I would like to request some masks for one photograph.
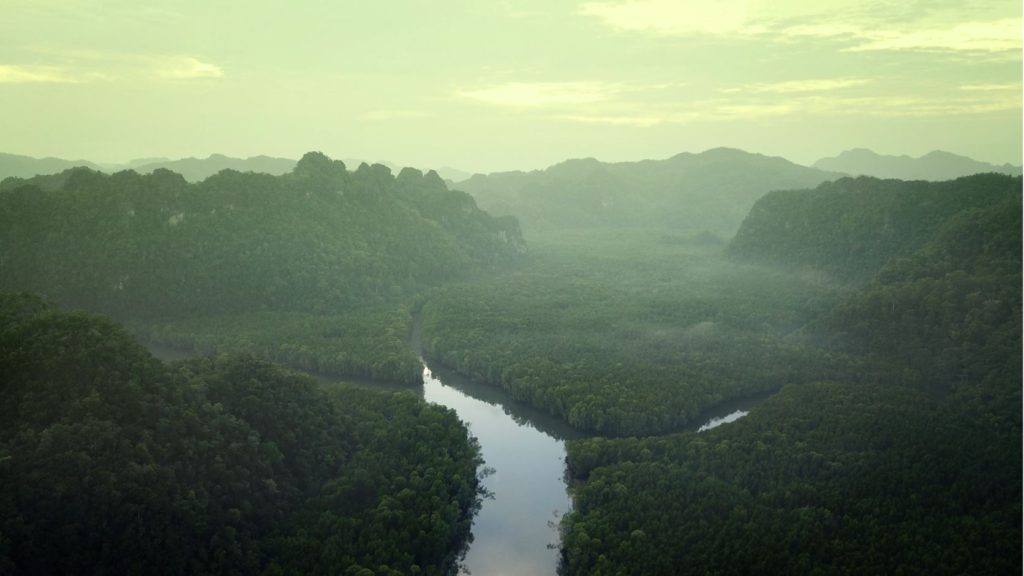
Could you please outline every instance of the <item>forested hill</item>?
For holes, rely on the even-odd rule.
[[[1015,437],[1020,437],[1021,314],[1022,226],[1019,176],[1014,187],[985,205],[968,207],[948,218],[922,246],[910,254],[888,262],[868,284],[811,328],[819,334],[828,334],[835,344],[873,353],[913,369],[930,388],[971,394],[973,400],[982,400],[992,412],[1016,416]]]
[[[777,191],[759,199],[728,248],[733,257],[745,260],[811,267],[847,280],[865,280],[870,278],[889,261],[897,257],[910,255],[930,240],[955,216],[966,211],[985,210],[998,205],[1010,211],[1015,200],[1019,212],[1022,181],[1020,177],[991,174],[982,174],[944,182],[881,180],[868,177],[846,178],[810,189]]]
[[[563,550],[568,574],[764,573],[769,574],[1005,574],[1021,569],[1021,177],[982,175],[941,183],[883,181],[867,178],[844,180],[812,190],[772,193],[759,202],[732,243],[733,254],[754,260],[824,268],[843,278],[868,279],[847,285],[844,299],[785,341],[827,345],[828,351],[864,360],[830,372],[824,363],[804,382],[793,380],[740,421],[703,434],[573,441],[567,445],[569,471],[581,482],[574,490],[574,510],[563,519]],[[863,368],[879,361],[890,368],[868,377]]]
[[[308,153],[291,173],[280,176],[225,171],[193,185],[171,171],[158,170],[146,176],[130,171],[109,175],[79,168],[60,175],[64,182],[54,189],[38,185],[45,177],[7,184],[0,194],[0,290],[24,290],[46,294],[65,304],[120,315],[169,317],[262,310],[328,311],[396,296],[410,295],[423,287],[471,269],[502,264],[526,250],[515,218],[493,218],[479,209],[468,194],[448,190],[436,173],[404,168],[396,177],[386,167],[361,165],[353,171],[319,153]]]
[[[705,230],[728,237],[734,233],[755,200],[771,190],[813,186],[842,175],[796,165],[782,158],[765,156],[726,148],[717,148],[697,154],[684,153],[665,160],[647,160],[638,162],[606,163],[591,159],[569,160],[541,171],[496,173],[475,176],[456,185],[474,196],[481,207],[493,214],[513,214],[528,228],[548,228],[622,226],[669,227],[697,232]]]
[[[251,356],[206,358],[169,366],[153,358],[118,326],[102,318],[56,310],[35,297],[0,294],[0,574],[377,574],[451,574],[480,500],[476,471],[481,462],[478,446],[452,411],[426,403],[411,394],[388,394],[346,387],[324,390],[310,377],[288,372]]]

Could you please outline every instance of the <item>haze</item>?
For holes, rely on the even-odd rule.
[[[883,153],[919,155],[938,148],[995,163],[1021,163],[1021,3],[994,1],[865,2],[852,0],[680,2],[666,0],[606,1],[432,2],[413,0],[368,3],[163,1],[142,3],[96,0],[8,0],[0,26],[0,151],[116,162],[142,157],[268,154],[295,158],[314,148],[336,157],[355,156],[421,166],[453,166],[477,172],[546,166],[568,157],[594,156],[606,161],[658,158],[725,145],[808,163],[855,146]]]

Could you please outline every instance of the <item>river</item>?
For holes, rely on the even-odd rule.
[[[472,542],[463,564],[472,575],[555,575],[559,557],[557,522],[571,506],[565,479],[565,439],[582,436],[562,422],[536,410],[508,403],[498,396],[504,393],[493,387],[474,384],[448,371],[433,371],[425,364],[423,394],[427,401],[454,409],[480,443],[486,466],[494,471],[482,482],[491,496],[485,500],[474,522]]]
[[[572,507],[565,480],[565,440],[585,437],[562,421],[530,406],[514,402],[499,388],[473,382],[449,370],[423,362],[423,386],[394,386],[377,383],[355,383],[372,387],[410,390],[422,395],[427,401],[453,409],[479,442],[487,468],[492,471],[482,482],[490,495],[475,518],[472,531],[473,539],[462,565],[473,576],[552,576],[556,574],[559,558],[558,520]],[[706,413],[690,430],[702,431],[739,418],[767,395],[726,403]],[[190,355],[150,343],[149,348],[157,356],[166,360],[179,359]],[[318,376],[325,383],[339,381],[335,378]]]
[[[511,401],[508,395],[496,387],[473,382],[443,367],[432,367],[424,361],[423,396],[427,401],[454,409],[480,443],[486,465],[495,471],[483,481],[492,497],[485,501],[473,524],[473,541],[463,563],[471,574],[478,576],[555,576],[558,565],[559,549],[558,519],[571,508],[565,477],[565,440],[587,436],[560,420],[532,407]],[[687,430],[700,432],[737,420],[770,394],[762,394],[739,400],[726,402],[708,411]]]

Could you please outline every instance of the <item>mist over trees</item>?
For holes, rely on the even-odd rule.
[[[855,179],[846,178],[823,184],[814,189],[775,191],[757,201],[729,246],[729,254],[741,260],[775,263],[813,268],[847,280],[866,280],[872,278],[887,262],[912,255],[953,219],[975,210],[1011,212],[1008,203],[1019,193],[1021,179],[991,174],[982,174],[945,182],[907,182],[863,177]],[[985,253],[965,248],[965,254],[984,257]]]
[[[566,443],[573,510],[560,521],[563,570],[568,574],[716,572],[815,573],[1003,573],[1019,567],[1021,543],[1021,178],[989,173],[938,182],[850,178],[728,148],[658,161],[613,164],[574,159],[542,171],[474,176],[451,191],[437,173],[362,164],[356,169],[312,152],[281,176],[224,170],[196,184],[169,170],[107,174],[84,168],[0,183],[0,290],[38,292],[63,305],[113,315],[140,338],[206,356],[168,366],[154,359],[113,321],[56,308],[33,296],[0,296],[0,512],[0,569],[21,573],[85,572],[443,574],[453,570],[480,500],[480,451],[454,414],[409,395],[319,384],[269,363],[277,360],[299,370],[417,384],[424,368],[408,341],[418,319],[424,356],[591,436]],[[737,422],[706,433],[689,432],[708,410],[752,398],[767,398]]]
[[[505,172],[474,176],[458,184],[459,188],[472,194],[482,208],[496,215],[510,214],[518,217],[525,227],[537,230],[604,227],[665,227],[698,231],[705,230],[726,238],[734,233],[756,199],[773,189],[810,187],[841,175],[800,166],[781,158],[765,156],[727,148],[717,148],[697,154],[682,153],[665,160],[648,160],[637,162],[605,163],[591,158],[566,161],[546,169],[529,172]]]
[[[294,2],[12,0],[0,12],[0,576],[102,575],[323,576],[786,576],[1000,576],[1024,571],[1024,130],[1022,2],[979,0],[913,2],[657,0]]]
[[[855,179],[823,185],[814,190],[775,192],[760,200],[730,246],[732,257],[820,268],[854,283],[832,308],[791,336],[818,343],[828,349],[878,361],[889,369],[865,380],[859,369],[819,374],[820,383],[788,384],[745,419],[700,436],[687,434],[648,438],[582,440],[569,443],[569,468],[579,483],[574,492],[575,510],[563,520],[565,564],[570,574],[615,574],[626,570],[655,574],[695,571],[790,573],[999,573],[1020,567],[1021,467],[1021,179],[983,174],[940,184]]]

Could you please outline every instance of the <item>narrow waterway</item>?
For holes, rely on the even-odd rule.
[[[424,362],[423,395],[427,401],[453,409],[479,440],[486,466],[494,471],[484,481],[485,488],[493,495],[483,505],[473,524],[473,540],[463,564],[475,576],[488,575],[555,576],[558,564],[559,549],[558,519],[572,507],[565,481],[565,440],[586,436],[560,420],[532,407],[511,401],[508,395],[494,386],[473,382],[450,370]],[[702,432],[736,420],[746,415],[752,407],[770,395],[766,393],[722,404],[704,414],[688,431]]]
[[[423,386],[390,386],[377,382],[354,383],[375,388],[398,388],[419,393],[429,402],[453,409],[480,443],[485,465],[490,472],[482,482],[490,495],[475,518],[472,530],[473,539],[462,565],[474,576],[555,576],[559,558],[558,520],[572,507],[565,480],[565,440],[586,436],[562,421],[530,406],[514,402],[498,387],[473,382],[452,371],[423,361]],[[690,431],[703,431],[742,417],[756,404],[769,395],[765,394],[723,404],[703,415]],[[191,355],[150,343],[149,348],[157,356],[168,361]],[[413,349],[419,354],[418,329],[413,338]],[[337,378],[317,376],[323,382],[338,382]]]
[[[479,441],[486,465],[491,472],[482,482],[491,495],[484,503],[474,522],[472,543],[463,563],[472,575],[555,575],[559,556],[557,522],[571,506],[564,479],[565,461],[564,439],[580,435],[562,423],[538,411],[504,404],[497,398],[487,399],[502,392],[492,387],[476,385],[446,371],[435,372],[424,365],[424,399],[454,409]]]

